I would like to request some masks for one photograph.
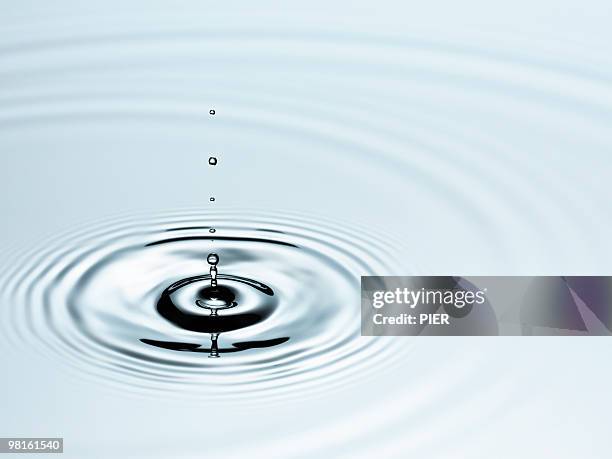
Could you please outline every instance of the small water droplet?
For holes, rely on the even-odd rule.
[[[215,197],[210,197],[210,201],[213,202],[216,200]]]
[[[212,228],[210,228],[209,231],[211,233],[215,233],[216,231],[216,229]]]
[[[209,157],[208,163],[213,166],[217,164],[218,161],[216,157]]]
[[[209,114],[211,115],[215,115],[215,113],[216,113],[214,109],[210,109],[212,110],[209,110]]]
[[[219,256],[215,253],[210,253],[207,258],[207,262],[211,265],[217,265],[219,261]]]

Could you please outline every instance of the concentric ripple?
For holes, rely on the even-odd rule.
[[[379,358],[389,364],[392,342],[360,337],[359,288],[360,276],[392,272],[396,269],[391,240],[320,219],[298,215],[251,214],[234,211],[188,211],[145,217],[128,217],[100,222],[63,235],[28,253],[16,255],[17,264],[1,278],[6,304],[12,304],[4,332],[11,334],[16,346],[35,345],[52,358],[71,363],[75,371],[136,388],[204,396],[233,395],[273,390],[277,394],[290,392],[295,385],[321,390],[346,379],[346,372],[364,375],[377,370]],[[209,286],[207,255],[211,250],[219,254],[219,285],[227,289],[236,305],[213,318],[208,311],[197,304],[203,290]],[[213,220],[218,232],[214,235],[207,232]],[[221,359],[207,358],[216,351]]]

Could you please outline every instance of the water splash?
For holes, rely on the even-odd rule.
[[[323,391],[329,379],[340,380],[344,372],[359,373],[362,378],[395,360],[392,349],[398,344],[382,339],[360,337],[359,276],[400,270],[395,253],[402,243],[360,227],[346,228],[332,221],[295,214],[250,213],[246,211],[207,211],[166,213],[153,218],[132,216],[93,224],[67,234],[23,257],[1,279],[3,300],[16,306],[7,312],[2,334],[32,345],[40,344],[39,353],[73,367],[78,376],[95,375],[96,380],[157,392],[177,391],[190,396],[213,398],[231,392],[232,397],[261,390],[274,397],[289,396],[291,387],[298,386],[303,395],[309,389]],[[212,236],[208,232],[210,219],[224,226],[224,236]],[[213,291],[211,269],[223,262],[223,269],[216,274],[219,290]],[[209,254],[204,265],[202,257],[214,237],[216,251]],[[214,358],[214,365],[206,356],[218,354],[222,359]]]

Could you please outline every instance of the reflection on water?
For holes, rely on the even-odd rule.
[[[279,345],[289,341],[288,337],[258,341],[238,342],[232,343],[232,348],[219,349],[216,344],[218,340],[218,334],[210,334],[211,348],[203,347],[203,344],[191,343],[185,343],[161,341],[141,339],[143,343],[162,348],[179,351],[194,352],[209,353],[210,357],[218,356],[219,353],[232,353],[252,349],[265,348]]]

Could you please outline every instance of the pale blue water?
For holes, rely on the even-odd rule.
[[[607,457],[612,375],[607,366],[610,342],[604,338],[359,338],[359,275],[610,274],[612,109],[611,6],[604,2],[430,2],[424,6],[395,2],[313,2],[291,5],[278,2],[108,2],[95,5],[88,2],[12,2],[2,7],[0,49],[0,351],[2,366],[0,436],[64,436],[66,457],[401,457]],[[254,328],[219,337],[219,345],[291,337],[281,344],[208,359],[207,353],[179,352],[142,343],[138,339],[192,343],[201,336],[161,319],[154,306],[160,292],[178,279],[206,273],[209,248],[221,254],[220,272],[255,279],[275,290],[275,312]],[[171,235],[218,238],[145,246]]]

